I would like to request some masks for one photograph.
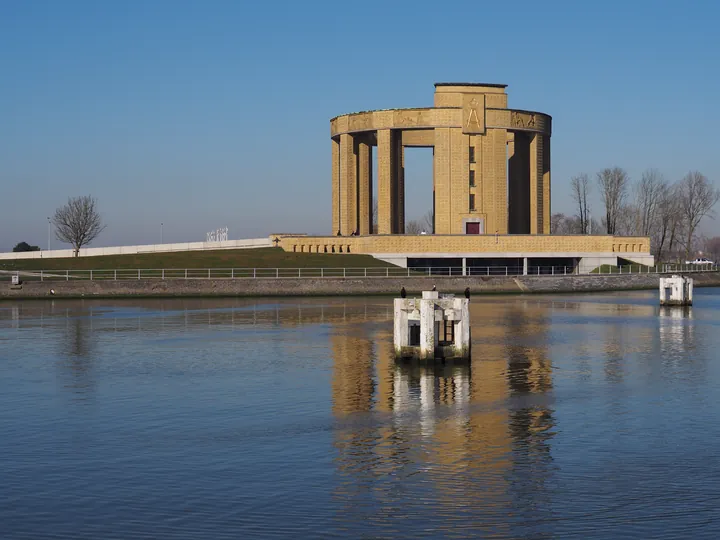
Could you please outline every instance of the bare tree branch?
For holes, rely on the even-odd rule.
[[[630,204],[619,207],[614,234],[625,236],[632,236],[638,234],[638,230],[640,229],[640,213],[638,208]]]
[[[580,227],[579,234],[588,234],[589,230],[589,212],[588,197],[590,190],[590,184],[588,174],[581,174],[571,178],[571,184],[572,196],[578,208],[578,216]]]
[[[658,201],[655,218],[651,231],[652,243],[656,248],[655,258],[659,262],[663,260],[663,250],[671,235],[678,217],[678,209],[676,193],[676,187],[665,184],[660,187],[658,197]]]
[[[720,191],[713,187],[709,180],[702,173],[695,171],[690,171],[681,181],[679,187],[679,201],[681,213],[686,229],[685,259],[690,258],[694,234],[701,221],[705,216],[714,217],[712,209],[720,198]]]
[[[643,236],[649,236],[656,223],[662,197],[667,189],[667,184],[662,175],[656,169],[648,169],[643,173],[640,181],[635,188],[635,193],[636,207],[638,214],[638,233]]]
[[[629,180],[627,173],[622,169],[618,167],[604,169],[597,174],[597,179],[602,200],[605,207],[605,221],[607,230],[607,234],[616,234],[618,216],[623,206],[626,197]]]
[[[91,196],[81,196],[68,199],[68,203],[56,210],[52,221],[54,225],[57,239],[73,246],[75,256],[77,257],[82,246],[90,244],[104,229],[100,215],[96,209],[96,200]]]
[[[406,223],[405,230],[405,234],[409,234],[416,235],[421,233],[423,229],[421,222],[417,220],[411,220]]]
[[[424,230],[430,234],[434,234],[434,216],[432,210],[428,210],[421,220],[421,224]]]

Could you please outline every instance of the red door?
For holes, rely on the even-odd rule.
[[[478,222],[467,222],[466,225],[466,234],[480,234],[480,223]]]

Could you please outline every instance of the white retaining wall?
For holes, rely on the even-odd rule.
[[[111,255],[176,252],[233,249],[246,249],[268,247],[272,247],[272,241],[268,238],[233,240],[214,242],[198,242],[163,244],[108,247],[88,248],[80,249],[79,256],[84,257]],[[65,249],[61,250],[51,250],[14,253],[0,253],[0,260],[58,258],[66,258],[73,257],[74,253],[72,249]]]

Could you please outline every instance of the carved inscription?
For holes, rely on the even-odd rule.
[[[483,134],[485,131],[485,96],[480,94],[478,95],[463,95],[463,133],[468,134]]]
[[[363,113],[349,117],[349,127],[350,131],[362,131],[366,130],[371,129],[372,125],[372,121],[371,114],[367,113]]]
[[[523,113],[515,111],[512,111],[511,116],[511,126],[519,128],[527,128],[531,129],[536,128],[536,115],[532,113]]]
[[[419,125],[419,114],[415,111],[402,111],[396,116],[395,121],[396,126],[401,127],[413,127]]]
[[[466,130],[476,130],[480,127],[480,123],[477,110],[477,107],[479,103],[477,99],[470,100],[471,109],[470,109],[466,124]]]
[[[515,128],[526,129],[542,129],[544,125],[535,113],[529,113],[514,111],[510,112],[510,126]]]

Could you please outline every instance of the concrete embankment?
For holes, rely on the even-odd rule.
[[[468,286],[473,294],[494,293],[561,293],[653,289],[659,288],[659,274],[632,274],[632,275],[539,276],[508,277],[504,276],[471,277],[369,278],[277,279],[213,279],[114,281],[29,281],[14,289],[8,282],[0,282],[0,299],[42,298],[115,297],[184,297],[239,296],[325,296],[348,295],[397,295],[403,286],[409,294],[416,294],[435,285],[440,291],[450,293],[462,293]],[[696,286],[720,286],[720,272],[691,274]]]

